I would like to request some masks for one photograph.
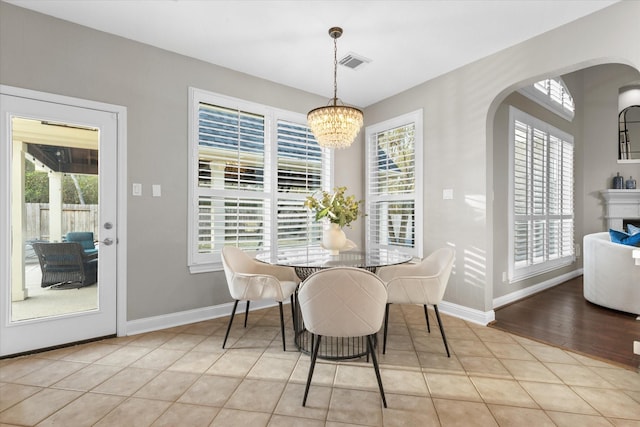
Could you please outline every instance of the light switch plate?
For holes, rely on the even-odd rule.
[[[142,194],[142,184],[138,183],[133,183],[132,188],[132,195],[135,196],[141,196]]]
[[[161,185],[155,184],[153,185],[152,186],[152,196],[155,197],[161,197]]]
[[[452,200],[453,198],[453,189],[443,189],[443,200]]]

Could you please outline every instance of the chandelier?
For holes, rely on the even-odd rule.
[[[342,28],[336,27],[329,28],[329,34],[334,40],[334,95],[331,101],[332,105],[316,108],[310,111],[307,116],[308,123],[318,143],[321,147],[342,149],[350,146],[359,132],[363,124],[363,113],[359,109],[343,105],[338,105],[337,90],[337,40],[342,34]]]

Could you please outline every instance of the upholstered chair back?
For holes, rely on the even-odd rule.
[[[274,299],[279,302],[289,297],[295,289],[299,280],[292,268],[269,265],[255,260],[237,247],[225,246],[222,250],[222,261],[225,275],[231,296],[237,300],[249,300]]]
[[[449,247],[444,247],[435,251],[419,263],[414,265],[405,264],[401,265],[381,268],[378,274],[387,285],[389,303],[418,304],[438,304],[442,301],[452,269],[454,260],[454,250]]]
[[[343,337],[350,337],[363,336],[374,334],[381,328],[387,299],[387,292],[384,283],[374,274],[363,269],[343,267],[320,270],[307,278],[301,286],[298,292],[298,298],[305,326],[311,333],[324,336]]]

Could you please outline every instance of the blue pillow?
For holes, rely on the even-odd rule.
[[[636,226],[632,224],[627,224],[628,234],[633,235],[640,233],[640,227]]]
[[[611,229],[609,231],[611,242],[632,246],[640,246],[640,232],[633,235],[630,235],[624,232]]]

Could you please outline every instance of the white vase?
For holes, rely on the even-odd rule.
[[[323,232],[322,241],[322,245],[324,249],[329,250],[331,255],[338,255],[340,249],[344,247],[346,243],[346,236],[342,229],[340,228],[338,224],[330,223],[324,227]]]

